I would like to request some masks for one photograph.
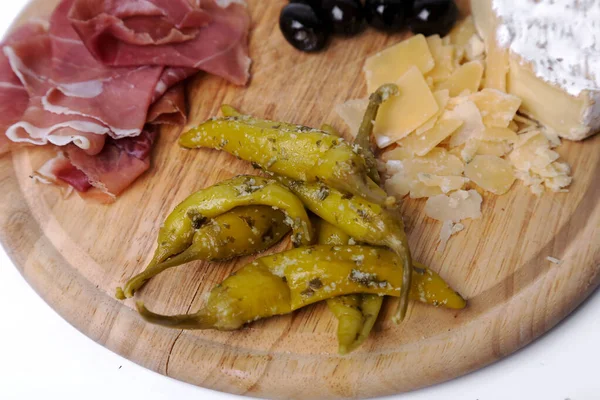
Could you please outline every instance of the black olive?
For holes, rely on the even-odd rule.
[[[412,13],[412,17],[410,23],[411,30],[416,34],[422,34],[427,36],[436,34],[443,36],[448,34],[457,20],[459,15],[459,10],[454,0],[415,0]]]
[[[307,4],[299,3],[290,3],[283,8],[280,15],[279,24],[283,35],[290,44],[299,50],[307,52],[315,52],[323,49],[327,42],[329,35],[326,23],[312,7]]]
[[[331,25],[333,32],[344,35],[351,36],[360,32],[363,27],[364,15],[364,11],[363,6],[360,0],[322,0],[322,9],[326,14]]]
[[[400,31],[407,27],[407,23],[411,12],[414,0],[366,0],[365,5],[365,10],[367,22],[375,28],[383,31],[392,32]]]

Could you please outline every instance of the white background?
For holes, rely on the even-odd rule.
[[[190,386],[148,371],[105,349],[84,336],[63,320],[35,294],[12,265],[4,252],[0,247],[0,400],[38,399],[87,400],[118,398],[147,400],[178,399],[229,400],[241,398]],[[553,331],[517,354],[480,371],[441,385],[389,399],[420,400],[600,400],[600,317],[600,292],[597,292],[585,305]],[[0,0],[0,34],[4,33],[10,22],[27,1],[23,0]]]

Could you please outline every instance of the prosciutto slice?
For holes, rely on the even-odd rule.
[[[153,124],[184,125],[187,120],[185,89],[184,85],[180,83],[168,90],[150,109],[148,115],[148,123]]]
[[[192,68],[220,76],[238,85],[245,85],[249,78],[248,36],[250,21],[245,2],[237,0],[143,0],[124,2],[117,0],[76,0],[69,14],[73,26],[84,42],[90,53],[107,65],[120,66],[157,65]],[[120,5],[127,2],[127,6]]]
[[[139,135],[144,127],[148,110],[164,68],[147,66],[123,68],[115,68],[104,66],[91,55],[70,25],[67,15],[73,1],[67,0],[61,3],[52,15],[49,32],[45,35],[23,41],[4,48],[4,54],[8,57],[12,69],[28,92],[30,103],[22,118],[6,131],[6,137],[15,142],[25,142],[40,145],[49,142],[58,145],[74,144],[91,154],[96,154],[102,149],[106,134],[115,139]]]
[[[158,124],[186,124],[186,109],[184,80],[200,71],[216,74],[236,84],[245,84],[249,78],[248,35],[250,21],[244,0],[62,0],[47,23],[28,24],[16,31],[0,45],[0,103],[3,107],[0,123],[0,155],[20,145],[55,145],[59,154],[36,173],[45,182],[69,186],[87,198],[111,202],[149,167],[151,150],[155,141]]]
[[[0,155],[8,152],[15,148],[18,144],[8,139],[3,133],[6,129],[19,120],[27,108],[29,101],[29,96],[26,89],[21,83],[17,75],[13,72],[8,59],[5,55],[3,51],[0,51],[0,104],[2,111],[0,115],[0,147]],[[46,26],[42,23],[35,22],[22,26],[11,34],[4,42],[0,43],[0,49],[4,49],[5,46],[13,45],[27,38],[36,37],[40,35],[44,35],[46,31]]]
[[[118,139],[109,139],[100,153],[92,156],[76,146],[71,144],[63,148],[56,157],[50,160],[41,168],[37,172],[38,178],[44,182],[62,185],[67,184],[75,189],[83,197],[106,203],[110,203],[149,168],[151,151],[157,136],[156,128],[148,127],[137,137]]]

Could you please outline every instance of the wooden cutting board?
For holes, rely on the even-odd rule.
[[[133,301],[119,302],[113,298],[115,287],[145,267],[154,249],[158,227],[173,207],[194,191],[235,175],[253,172],[248,165],[224,153],[210,150],[184,151],[176,143],[180,129],[163,129],[150,170],[112,206],[88,204],[76,196],[65,199],[56,188],[35,184],[29,176],[42,157],[40,149],[22,151],[0,158],[0,239],[22,275],[57,312],[86,335],[115,352],[159,373],[204,387],[232,393],[273,398],[361,398],[399,393],[458,377],[508,355],[542,335],[578,306],[600,283],[600,136],[581,143],[565,143],[558,151],[573,167],[575,181],[569,193],[547,194],[538,199],[520,184],[503,197],[485,196],[482,219],[466,222],[466,229],[451,240],[444,254],[436,252],[441,224],[423,217],[423,201],[407,201],[403,207],[414,258],[431,266],[470,301],[467,310],[456,312],[411,303],[407,322],[397,327],[388,319],[396,304],[389,301],[368,342],[353,354],[341,358],[336,352],[336,321],[323,305],[313,306],[292,315],[260,321],[234,333],[169,330],[144,323],[133,309]],[[248,88],[235,87],[214,76],[199,75],[190,87],[192,124],[216,114],[221,103],[230,103],[254,115],[316,126],[328,121],[343,131],[345,126],[332,110],[337,103],[367,95],[362,70],[364,58],[403,38],[399,35],[389,36],[370,30],[355,39],[336,39],[326,52],[312,56],[295,51],[283,40],[278,27],[278,14],[285,0],[250,0],[253,23],[251,46],[253,80]],[[182,313],[198,309],[210,288],[249,259],[229,263],[212,264],[197,262],[162,274],[138,294],[155,312]],[[23,17],[47,15],[57,1],[34,1]],[[546,260],[549,255],[564,261],[559,266]]]

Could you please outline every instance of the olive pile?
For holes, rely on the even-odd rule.
[[[300,51],[313,52],[323,50],[332,34],[347,36],[353,36],[361,32],[367,24],[379,30],[387,32],[397,32],[408,28],[416,34],[432,35],[437,34],[444,36],[449,32],[458,18],[459,12],[454,0],[363,0],[296,0],[290,0],[289,4],[282,9],[279,22],[281,31],[288,42]]]

